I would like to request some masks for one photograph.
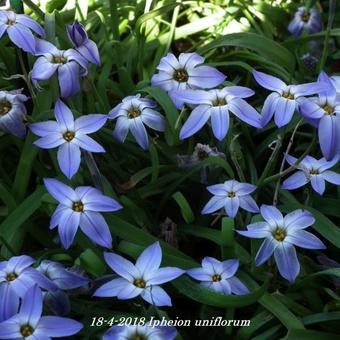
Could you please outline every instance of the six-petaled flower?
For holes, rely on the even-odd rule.
[[[321,14],[319,9],[315,8],[299,7],[294,16],[294,17],[287,27],[290,33],[297,37],[301,35],[305,31],[311,34],[321,31],[322,27]]]
[[[23,90],[15,90],[11,91],[0,91],[0,130],[5,132],[10,133],[20,138],[25,138],[26,130],[24,120],[26,116],[26,109],[24,103],[28,99],[25,95],[21,93]]]
[[[78,187],[74,190],[70,187],[55,179],[44,178],[44,183],[47,190],[51,195],[59,204],[51,218],[50,223],[50,230],[58,226],[58,230],[61,241],[64,247],[68,249],[73,242],[76,233],[79,226],[82,231],[94,242],[99,245],[110,249],[112,245],[112,237],[108,226],[104,218],[99,212],[113,212],[123,208],[118,202],[111,198],[102,194],[99,190],[89,186],[82,186]]]
[[[31,31],[35,32],[37,34],[42,37],[44,37],[45,33],[41,26],[29,16],[24,14],[18,14],[12,11],[0,10],[0,39],[6,31],[11,41],[17,46],[25,51],[35,55],[36,49],[36,41],[34,36]]]
[[[106,283],[96,290],[93,296],[104,297],[116,297],[123,300],[135,298],[140,295],[144,300],[151,304],[158,306],[171,306],[171,300],[169,296],[159,285],[175,279],[185,272],[181,269],[173,267],[166,267],[160,268],[162,257],[162,251],[159,242],[155,242],[144,250],[137,259],[135,265],[121,256],[113,253],[105,253],[104,257],[107,263],[115,273],[116,272],[121,278],[114,279]]]
[[[67,178],[72,178],[79,168],[81,160],[81,149],[93,152],[105,152],[102,146],[92,139],[87,134],[93,133],[99,130],[106,122],[106,115],[96,114],[91,114],[82,116],[74,120],[73,114],[67,106],[59,99],[55,106],[55,113],[56,121],[49,121],[31,124],[30,129],[33,133],[42,137],[33,143],[40,148],[48,149],[58,147],[58,162],[61,170]]]
[[[224,208],[227,216],[234,218],[238,211],[239,207],[240,207],[250,212],[258,212],[259,209],[254,199],[249,195],[256,190],[256,186],[251,184],[245,183],[241,183],[235,180],[228,180],[222,184],[218,184],[212,185],[207,187],[207,190],[214,195],[203,208],[202,214],[209,214],[221,209]]]
[[[216,89],[207,91],[197,90],[173,91],[171,96],[186,103],[197,105],[192,111],[189,117],[181,129],[179,137],[183,139],[190,137],[203,127],[210,118],[214,136],[221,141],[227,134],[229,127],[229,110],[241,120],[254,127],[262,128],[261,117],[256,110],[252,107],[243,99],[253,95],[254,93],[251,89],[239,86],[230,86],[219,90]]]
[[[38,86],[38,81],[47,80],[51,78],[56,71],[57,71],[60,90],[60,96],[66,98],[74,95],[80,91],[80,77],[86,76],[88,71],[87,61],[79,52],[74,49],[60,50],[55,46],[49,42],[40,39],[36,39],[36,48],[35,55],[39,57],[34,64],[32,69],[31,78],[34,85]]]
[[[241,295],[249,293],[248,289],[235,275],[238,269],[239,265],[239,260],[233,259],[222,261],[218,261],[217,259],[210,257],[205,257],[202,261],[202,268],[195,268],[187,270],[187,274],[195,279],[200,281],[202,286],[220,293],[225,294],[232,294]]]
[[[328,169],[334,166],[338,162],[339,158],[339,154],[329,161],[324,158],[318,160],[311,156],[306,156],[297,166],[298,171],[293,174],[286,179],[283,183],[281,187],[284,189],[292,190],[300,187],[310,182],[312,187],[315,191],[321,195],[325,192],[325,181],[329,182],[336,185],[340,185],[340,175]],[[293,165],[297,162],[297,158],[287,155],[286,158],[287,162],[291,165]]]
[[[278,78],[258,71],[253,71],[253,75],[258,84],[267,89],[273,91],[266,99],[263,105],[262,112],[262,125],[265,126],[271,119],[274,114],[274,123],[279,127],[281,127],[288,124],[291,120],[295,111],[299,110],[299,104],[304,100],[304,96],[315,94],[328,89],[329,85],[323,82],[315,82],[297,85],[288,85]]]
[[[144,149],[148,149],[149,143],[147,132],[144,124],[153,129],[159,131],[165,131],[165,119],[159,112],[155,110],[156,104],[155,102],[149,99],[143,98],[142,99],[139,94],[135,96],[129,96],[123,99],[123,101],[110,111],[109,116],[110,119],[117,119],[116,125],[113,133],[114,137],[122,143],[124,142],[129,131],[130,131],[140,146]]]
[[[179,99],[172,96],[172,90],[179,90],[209,88],[215,87],[223,83],[226,77],[221,72],[214,68],[209,66],[203,65],[204,59],[203,57],[196,53],[181,53],[177,59],[172,53],[168,53],[165,57],[162,58],[157,68],[159,72],[153,75],[151,79],[151,84],[156,87],[159,87],[169,93],[177,108],[182,108],[184,102]]]
[[[42,298],[42,293],[37,285],[35,284],[29,289],[28,289],[23,297],[19,312],[15,314],[10,318],[0,323],[0,339],[10,340],[9,339],[45,340],[57,337],[69,337],[79,332],[84,326],[80,323],[68,318],[53,316],[42,316],[43,303]]]
[[[274,206],[262,205],[260,209],[261,214],[265,221],[253,223],[247,226],[247,231],[238,230],[237,232],[242,235],[247,237],[254,238],[265,239],[259,249],[255,258],[255,265],[259,266],[269,259],[273,253],[279,271],[281,275],[290,282],[294,282],[300,271],[300,266],[294,246],[309,249],[325,249],[325,245],[315,236],[309,232],[305,231],[304,229],[314,224],[315,220],[312,214],[305,210],[296,210],[283,217],[282,213]]]

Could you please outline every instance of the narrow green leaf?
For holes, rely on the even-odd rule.
[[[172,198],[176,201],[179,206],[181,210],[182,215],[186,223],[191,223],[193,222],[195,218],[190,206],[188,202],[181,192],[177,192],[172,195]]]

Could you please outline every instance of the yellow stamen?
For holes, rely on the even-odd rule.
[[[73,202],[72,209],[77,212],[83,212],[84,210],[84,206],[82,202],[80,201],[76,202]]]
[[[71,131],[67,131],[63,134],[63,138],[68,142],[70,142],[75,137],[75,133]]]
[[[214,274],[212,277],[212,281],[215,282],[217,282],[221,281],[222,277],[221,279],[221,275],[217,274]]]
[[[282,242],[285,238],[287,234],[285,230],[285,229],[279,227],[275,229],[272,234],[274,238],[278,241]]]
[[[139,288],[145,288],[146,286],[146,284],[144,280],[142,279],[135,279],[134,281],[134,285],[138,287]]]
[[[184,69],[178,69],[174,71],[173,77],[176,81],[181,82],[187,82],[189,77],[187,71]]]

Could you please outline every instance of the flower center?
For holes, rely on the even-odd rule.
[[[212,104],[214,107],[219,106],[223,106],[227,104],[226,100],[223,98],[218,98],[212,102]]]
[[[134,107],[132,108],[128,111],[127,115],[129,119],[133,119],[140,116],[141,115],[141,111],[137,108]]]
[[[325,112],[326,115],[334,115],[334,108],[326,104],[327,105],[325,105],[322,107]]]
[[[25,325],[21,326],[20,331],[23,337],[27,337],[31,336],[34,332],[33,326],[32,328],[28,323],[27,325]]]
[[[148,338],[143,335],[139,334],[135,334],[131,336],[127,339],[130,340],[148,340],[146,339]]]
[[[272,234],[274,238],[278,241],[282,242],[285,238],[287,234],[285,229],[279,227],[275,229]]]
[[[83,212],[84,210],[84,206],[82,202],[80,201],[76,202],[73,202],[72,209],[76,212]]]
[[[214,274],[212,277],[212,281],[215,282],[217,282],[221,281],[222,277],[221,279],[221,275],[217,274]]]
[[[138,287],[139,288],[145,288],[146,286],[146,284],[144,280],[142,279],[135,279],[134,281],[134,285]]]
[[[301,16],[301,20],[306,23],[308,22],[310,18],[310,14],[306,12],[304,12]]]
[[[310,175],[318,175],[319,174],[319,170],[315,169],[312,169],[309,171]]]
[[[15,23],[16,22],[12,20],[8,20],[7,23],[8,26],[13,26]]]
[[[294,95],[289,92],[283,92],[282,95],[282,97],[287,99],[292,100],[294,99]]]
[[[5,100],[1,101],[0,102],[0,116],[4,116],[5,115],[12,109],[12,105],[9,101]]]
[[[232,191],[230,192],[228,192],[227,197],[232,198],[236,197],[236,193]]]
[[[7,274],[6,279],[6,281],[10,282],[15,280],[18,276],[16,273],[12,272],[12,273]]]
[[[75,136],[75,133],[72,131],[67,131],[63,134],[63,138],[68,142],[72,141]]]
[[[181,82],[187,82],[189,77],[187,71],[184,69],[178,69],[174,71],[173,77],[176,81]]]
[[[68,61],[67,60],[65,57],[61,56],[53,56],[52,61],[52,63],[57,64],[64,64]]]

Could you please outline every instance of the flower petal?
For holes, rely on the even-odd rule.
[[[319,141],[322,153],[326,160],[331,160],[338,152],[340,141],[340,132],[339,134],[340,126],[340,117],[334,116],[325,115],[320,119],[318,133],[319,137]]]
[[[206,204],[203,208],[201,212],[201,214],[209,214],[214,212],[220,209],[225,205],[226,198],[224,195],[223,197],[219,196],[213,196]]]
[[[226,77],[225,75],[216,69],[212,67],[208,66],[200,66],[187,70],[189,75],[188,84],[198,88],[213,88],[223,83]]]
[[[211,122],[212,128],[214,135],[217,139],[221,141],[226,135],[228,131],[229,127],[229,113],[227,109],[220,107],[212,107],[210,110],[211,118]]]
[[[185,271],[181,269],[173,267],[163,267],[154,272],[150,275],[147,273],[144,277],[147,282],[148,285],[157,285],[165,283],[173,280],[182,275]]]
[[[188,275],[197,280],[202,281],[209,281],[209,283],[212,279],[212,275],[215,274],[206,268],[194,268],[186,271]]]
[[[296,107],[296,102],[295,100],[287,99],[282,97],[277,100],[276,109],[274,117],[275,124],[280,128],[281,127],[288,124],[291,120],[295,111]]]
[[[191,136],[201,129],[206,123],[210,117],[210,105],[199,105],[192,111],[189,117],[186,121],[182,127],[180,131],[179,138],[182,140]]]
[[[136,286],[129,282],[128,282],[122,290],[117,294],[117,298],[122,300],[131,299],[141,294],[145,289],[142,289]]]
[[[224,184],[216,184],[207,187],[207,190],[214,195],[219,196],[225,196],[227,195],[227,191]]]
[[[74,140],[73,138],[73,143],[77,145],[81,148],[88,151],[92,152],[96,152],[101,153],[105,152],[105,150],[100,144],[90,137],[84,134],[76,134]]]
[[[19,304],[20,301],[18,296],[13,288],[10,283],[1,283],[0,286],[0,302],[1,300],[0,309],[0,322],[1,322],[8,319],[14,315],[18,312]],[[1,340],[2,328],[2,327],[0,327],[0,338]]]
[[[291,190],[298,188],[304,185],[309,182],[309,181],[304,172],[302,171],[297,171],[292,175],[288,177],[288,178],[284,180],[281,186],[282,189]]]
[[[99,245],[108,248],[112,248],[112,239],[110,231],[108,226],[105,220],[101,214],[96,212],[89,211],[85,211],[85,212],[81,214],[80,223],[80,227],[83,232],[94,242]]]
[[[67,249],[70,247],[73,242],[76,233],[79,225],[81,213],[75,212],[73,211],[68,214],[63,214],[62,218],[59,221],[58,230],[62,244]]]
[[[35,39],[32,33],[29,29],[24,26],[20,24],[15,24],[7,28],[7,33],[11,41],[17,46],[22,49],[26,52],[33,54],[35,54],[35,49],[36,44]]]
[[[272,236],[265,239],[265,240],[261,245],[257,253],[255,258],[255,262],[256,266],[259,266],[269,259],[269,258],[273,253],[277,246],[277,241],[276,243]]]
[[[284,278],[291,282],[294,282],[296,278],[300,271],[300,265],[296,253],[294,246],[288,243],[284,242],[279,242],[279,243],[274,252],[274,257],[280,273]]]
[[[41,138],[40,138],[33,143],[35,145],[40,148],[47,149],[55,148],[65,143],[65,139],[62,137],[61,133],[57,132],[53,132]]]
[[[72,202],[76,200],[77,196],[75,192],[72,188],[61,182],[55,179],[51,178],[44,178],[43,180],[46,188],[53,198],[64,205],[72,206]]]
[[[287,86],[283,81],[278,78],[259,71],[253,70],[253,75],[258,84],[259,84],[263,87],[269,90],[281,93],[286,87]]]
[[[132,263],[121,256],[113,253],[107,253],[107,251],[104,255],[105,260],[112,270],[122,277],[131,282],[135,279],[133,278],[137,278],[142,274],[137,269],[135,265],[132,264]]]
[[[75,120],[74,125],[75,131],[82,134],[86,134],[93,133],[101,129],[105,124],[107,120],[107,115],[99,114],[88,114],[90,115],[85,115],[80,117]]]
[[[124,116],[118,118],[116,124],[113,134],[113,136],[117,139],[122,143],[124,142],[129,131],[130,121],[131,120]]]
[[[165,129],[165,120],[163,116],[158,112],[149,108],[145,108],[142,112],[141,117],[142,122],[152,129],[159,131],[164,131]]]
[[[225,205],[224,205],[226,213],[229,217],[234,218],[236,215],[238,211],[240,203],[239,198],[237,197],[229,198],[231,197],[226,197],[224,203],[225,201]]]
[[[136,119],[132,119],[130,125],[130,130],[132,134],[135,138],[138,144],[145,150],[147,150],[149,146],[148,136],[145,128],[141,119],[139,118],[134,118]]]
[[[321,242],[321,240],[309,232],[308,232],[304,230],[294,230],[294,232],[288,234],[286,238],[285,237],[285,242],[288,242],[293,244],[302,248],[311,249],[326,249],[325,245]]]
[[[39,80],[47,80],[51,78],[52,76],[57,70],[59,66],[56,64],[51,63],[45,56],[42,56],[37,59],[33,66],[31,76],[33,83],[34,83]]]
[[[146,248],[139,256],[136,261],[136,266],[142,275],[149,272],[153,272],[157,270],[160,266],[162,259],[162,251],[159,242],[157,241],[151,245]]]
[[[59,131],[58,125],[57,122],[53,121],[48,121],[44,122],[34,123],[29,125],[29,129],[35,134],[41,137],[43,137],[49,135],[50,133],[54,133],[58,131]]]
[[[58,99],[55,105],[54,112],[55,110],[55,116],[57,121],[62,127],[64,129],[68,131],[74,131],[74,119],[73,115],[71,111],[68,107],[62,100]]]
[[[278,93],[274,92],[267,97],[263,105],[261,113],[261,117],[262,127],[266,126],[269,122],[271,119],[273,115],[276,110],[278,100],[280,97],[280,95]]]
[[[321,195],[324,193],[325,189],[325,181],[322,175],[315,175],[311,176],[311,183],[312,187],[315,191]]]
[[[223,270],[221,274],[223,280],[224,279],[228,279],[235,275],[239,267],[239,260],[234,259],[230,259],[222,262],[222,268]]]
[[[21,320],[19,316],[20,315],[14,315],[14,316],[0,323],[1,327],[0,328],[0,339],[8,340],[9,339],[22,339],[22,335],[20,331],[21,325]]]
[[[40,320],[39,324],[34,333],[36,336],[37,340],[41,338],[39,337],[48,335],[48,337],[66,337],[71,336],[79,332],[83,328],[83,324],[80,323],[69,318],[53,316],[43,316]]]
[[[260,210],[255,200],[249,195],[246,195],[239,198],[240,203],[240,207],[250,212],[256,213],[260,211]]]
[[[288,214],[284,217],[284,223],[288,231],[292,229],[295,230],[300,229],[304,229],[310,226],[315,223],[315,219],[311,213],[309,211],[298,209],[299,210],[295,210]]]
[[[233,98],[228,104],[230,111],[242,121],[245,122],[250,125],[257,128],[262,128],[262,119],[259,113],[251,106],[244,100],[239,98]]]
[[[27,291],[22,301],[22,303],[20,309],[20,316],[24,318],[26,322],[32,326],[32,327],[36,327],[40,319],[42,312],[42,294],[40,288],[35,284],[34,286]]]
[[[75,94],[80,91],[80,85],[79,76],[80,78],[79,69],[79,65],[75,61],[71,61],[66,63],[59,67],[58,72],[58,77],[61,97],[65,98],[73,96]]]
[[[93,296],[104,297],[113,297],[118,295],[120,291],[126,287],[126,285],[130,283],[130,282],[125,279],[121,278],[120,278],[109,281],[98,288],[95,292]]]
[[[153,305],[160,306],[172,306],[170,297],[161,287],[157,286],[151,286],[150,288],[144,289],[141,295],[143,299]]]
[[[248,288],[236,277],[235,276],[228,279],[228,282],[231,288],[232,293],[236,294],[237,295],[243,295],[248,294],[250,293]]]
[[[260,210],[261,214],[265,220],[269,223],[280,224],[282,225],[283,223],[283,218],[282,214],[276,207],[263,204],[262,206],[261,204]]]
[[[327,181],[331,183],[336,185],[340,185],[340,174],[338,174],[332,171],[325,171],[322,173],[322,177]]]
[[[64,175],[69,179],[71,179],[77,172],[79,170],[81,158],[81,154],[79,146],[71,142],[67,142],[60,146],[58,150],[57,157],[60,168]]]

